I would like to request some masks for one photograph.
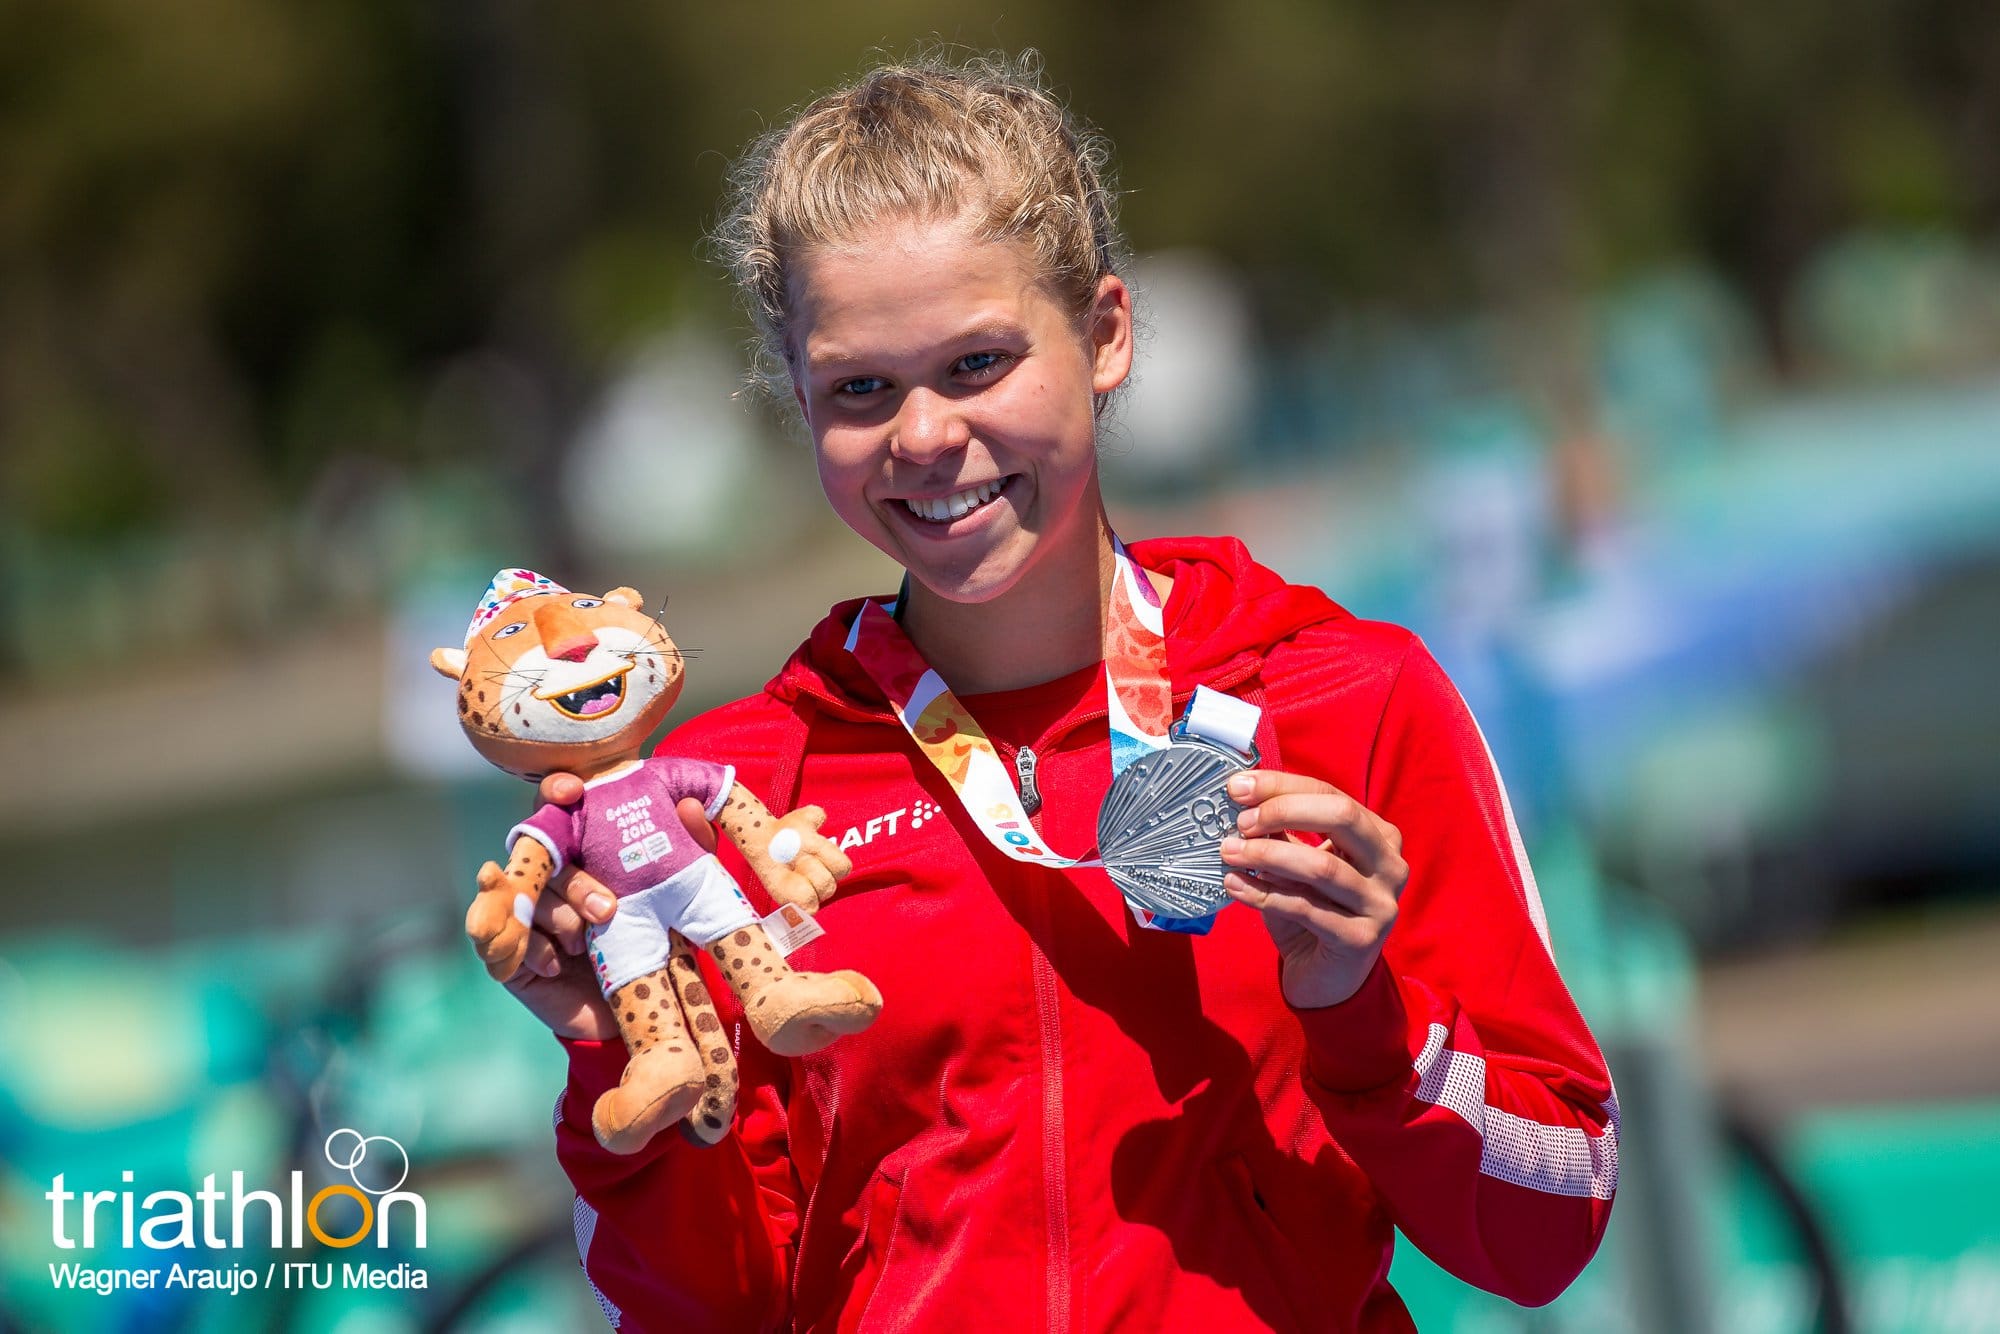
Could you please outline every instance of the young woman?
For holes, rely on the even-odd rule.
[[[1550,1301],[1593,1255],[1617,1184],[1616,1104],[1601,1056],[1555,971],[1532,877],[1486,746],[1450,682],[1407,630],[1354,618],[1316,590],[1286,584],[1226,537],[1117,543],[1099,492],[1095,423],[1133,363],[1132,318],[1098,146],[1018,69],[977,64],[884,68],[812,105],[751,150],[724,237],[775,368],[804,416],[827,497],[842,520],[909,572],[902,595],[836,605],[763,692],[684,724],[666,746],[728,763],[776,808],[812,802],[854,863],[795,964],[861,970],[885,998],[876,1025],[804,1060],[775,1058],[738,1030],[743,1087],[734,1133],[713,1149],[664,1134],[630,1158],[598,1147],[589,1111],[627,1059],[578,951],[580,931],[614,906],[581,876],[544,895],[528,965],[509,984],[570,1050],[571,1080],[557,1107],[558,1156],[577,1189],[578,1244],[605,1313],[620,1330],[1409,1329],[1387,1275],[1394,1224],[1454,1274],[1524,1304]],[[1112,775],[1201,684],[1253,706],[1258,767],[1229,788],[1243,814],[1223,847],[1233,899],[1203,935],[1134,914],[1103,870],[1063,864],[1090,852]],[[1005,800],[978,798],[977,764],[1007,775]],[[986,760],[968,759],[967,716],[991,743]]]

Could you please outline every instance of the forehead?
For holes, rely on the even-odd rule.
[[[792,267],[793,346],[803,351],[808,367],[822,369],[885,356],[917,354],[979,329],[1010,327],[1033,330],[1063,316],[1039,280],[1030,250],[1016,242],[987,240],[977,235],[968,217],[948,220],[902,219],[881,223],[841,243],[813,247]]]
[[[539,592],[514,599],[497,612],[487,628],[489,632],[515,622],[529,621],[537,609],[558,599],[573,599],[586,594]]]
[[[493,618],[480,627],[468,645],[468,652],[476,653],[482,650],[509,657],[515,656],[522,650],[539,641],[531,618],[538,604],[550,601],[554,595],[539,594],[516,600],[500,610]],[[514,623],[525,623],[526,627],[522,632],[501,638],[498,633]]]
[[[671,646],[672,641],[662,621],[643,609],[607,599],[603,594],[579,590],[559,594],[538,594],[516,600],[504,608],[473,637],[467,652],[486,651],[510,659],[541,643],[540,631],[532,619],[539,609],[588,599],[597,602],[597,606],[577,609],[575,614],[587,627],[618,628],[632,632],[639,642]],[[500,637],[499,632],[518,622],[526,626],[518,633]]]

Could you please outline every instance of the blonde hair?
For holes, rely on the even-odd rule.
[[[1026,244],[1050,295],[1079,319],[1091,308],[1102,277],[1118,270],[1125,256],[1109,176],[1109,143],[1045,90],[1038,54],[1026,50],[1017,57],[976,57],[955,63],[935,53],[876,68],[851,85],[825,95],[751,145],[732,169],[730,204],[713,237],[757,328],[752,380],[782,393],[789,367],[790,284],[794,263],[808,249],[849,241],[873,224],[891,218],[950,219],[970,209],[979,237]]]

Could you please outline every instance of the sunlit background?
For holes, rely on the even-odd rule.
[[[1395,1277],[1425,1331],[1977,1331],[2000,1317],[2000,708],[2000,7],[1987,0],[1862,0],[1821,6],[1619,0],[1385,6],[1345,0],[1081,6],[753,5],[14,0],[0,11],[0,855],[0,1331],[547,1329],[592,1327],[547,1124],[563,1065],[556,1044],[482,975],[457,935],[473,872],[531,796],[474,758],[424,654],[456,638],[494,568],[525,563],[576,587],[639,586],[699,656],[681,714],[757,689],[830,602],[893,587],[893,571],[826,511],[806,449],[778,411],[742,397],[745,326],[703,248],[731,155],[805,96],[925,37],[1045,53],[1050,81],[1117,143],[1143,330],[1139,372],[1104,441],[1114,514],[1125,536],[1225,531],[1358,613],[1418,628],[1464,690],[1502,763],[1542,881],[1559,961],[1611,1057],[1626,1111],[1625,1186],[1599,1261],[1553,1308],[1527,1313],[1467,1289],[1401,1248]],[[323,1141],[341,1126],[398,1139],[430,1210],[428,1247],[374,1254],[426,1268],[427,1291],[59,1294],[50,1283],[49,1186],[190,1190],[205,1173],[330,1182]],[[265,1267],[270,1253],[119,1251],[99,1264]]]

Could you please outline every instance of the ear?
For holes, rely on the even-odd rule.
[[[1129,375],[1133,358],[1131,294],[1123,281],[1114,274],[1107,274],[1100,281],[1095,301],[1085,317],[1093,359],[1092,376],[1093,392],[1099,396],[1109,393],[1123,383]]]
[[[644,610],[644,600],[637,590],[629,587],[619,587],[608,591],[604,596],[605,602],[618,604],[641,610]]]
[[[430,665],[442,676],[456,681],[462,677],[466,664],[466,653],[461,649],[440,647],[433,650],[429,658]]]

